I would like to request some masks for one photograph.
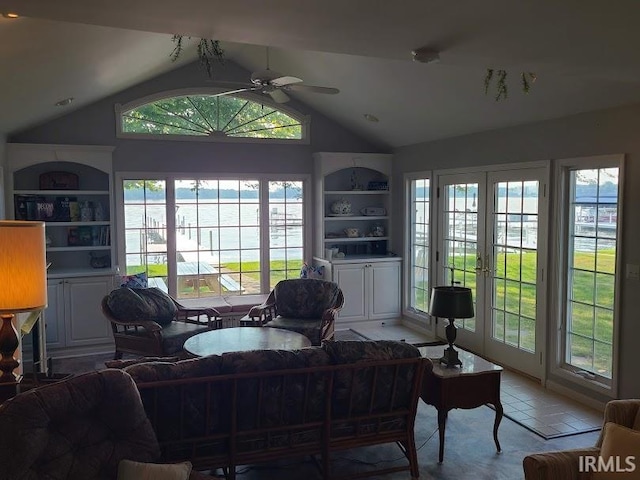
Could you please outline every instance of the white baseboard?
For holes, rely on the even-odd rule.
[[[561,394],[599,411],[604,412],[604,410],[606,403],[601,402],[581,393],[577,392],[574,390],[551,380],[547,380],[546,384],[546,388],[557,393]]]

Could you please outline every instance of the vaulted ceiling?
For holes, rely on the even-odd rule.
[[[340,88],[339,95],[295,94],[298,99],[373,142],[388,148],[564,116],[581,112],[640,102],[640,51],[637,31],[640,24],[640,2],[629,0],[606,2],[599,0],[455,0],[401,0],[396,2],[372,0],[238,0],[230,1],[198,0],[165,1],[153,0],[57,0],[0,0],[0,13],[18,12],[20,19],[0,18],[0,135],[8,135],[66,113],[195,59],[193,47],[176,64],[169,61],[174,33],[222,40],[229,59],[250,71],[265,69],[265,46],[270,46],[270,68],[283,74],[301,77],[305,83]],[[484,94],[484,78],[487,67],[508,71],[508,100],[495,102],[494,93]],[[425,45],[440,52],[440,62],[424,64],[412,61],[411,51]],[[521,92],[519,72],[535,72],[537,78],[528,95]],[[74,96],[73,104],[55,108],[54,102]],[[364,119],[364,113],[379,118],[377,124]]]

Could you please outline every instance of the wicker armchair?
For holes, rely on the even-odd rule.
[[[252,307],[246,317],[241,320],[241,325],[246,326],[252,325],[279,328],[296,332],[306,336],[311,341],[312,345],[320,345],[323,340],[329,340],[333,338],[335,329],[335,320],[339,311],[344,306],[344,295],[336,283],[317,279],[290,279],[280,281],[263,304]]]
[[[218,327],[220,323],[220,315],[214,308],[200,307],[187,308],[168,295],[156,288],[140,289],[120,288],[104,297],[101,303],[102,311],[111,324],[115,343],[115,359],[121,359],[124,353],[128,353],[143,356],[165,356],[182,355],[184,342],[193,335]],[[154,308],[149,309],[147,304],[150,297]]]
[[[550,452],[528,455],[523,461],[525,480],[586,480],[591,478],[592,472],[579,472],[579,456],[595,456],[599,455],[603,439],[602,431],[594,447],[561,451]],[[629,399],[627,400],[613,400],[608,402],[605,408],[603,425],[609,421],[626,427],[638,429],[640,425],[640,399]]]

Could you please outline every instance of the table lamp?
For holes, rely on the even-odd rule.
[[[19,366],[19,361],[15,359],[14,354],[19,345],[18,333],[12,323],[15,313],[44,309],[47,302],[45,235],[45,222],[23,221],[0,221],[0,274],[4,280],[0,292],[0,317],[2,321],[0,328],[0,383],[19,382],[21,378],[12,372]]]
[[[474,315],[474,310],[472,296],[472,292],[470,288],[451,285],[452,286],[438,286],[432,288],[430,301],[429,314],[436,317],[444,318],[448,318],[449,323],[445,329],[448,346],[445,350],[440,362],[449,366],[463,365],[458,357],[458,353],[454,348],[454,344],[457,332],[454,322],[456,318],[472,318]]]

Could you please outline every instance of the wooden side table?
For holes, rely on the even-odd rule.
[[[503,409],[500,399],[500,384],[502,367],[494,364],[470,352],[465,351],[458,348],[459,357],[462,362],[462,367],[447,367],[439,362],[444,346],[419,348],[424,357],[431,359],[433,363],[433,370],[426,373],[423,382],[421,398],[426,403],[435,407],[438,412],[439,446],[439,462],[443,462],[446,420],[449,410],[456,408],[471,409],[487,404],[493,405],[496,413],[493,430],[494,442],[499,453],[501,448],[498,438],[498,428],[503,416]]]

